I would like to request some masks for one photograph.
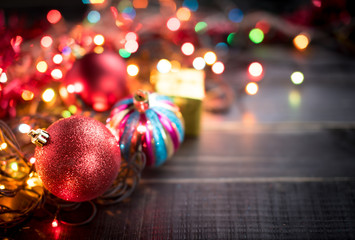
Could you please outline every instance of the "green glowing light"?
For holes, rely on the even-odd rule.
[[[227,38],[227,42],[230,46],[231,45],[233,44],[236,33],[234,32],[232,33],[230,33]]]
[[[64,110],[62,113],[62,116],[65,118],[67,118],[71,116],[71,114],[68,110]]]
[[[120,56],[124,58],[127,58],[131,56],[131,52],[130,54],[127,50],[123,49],[120,49],[119,52]]]
[[[206,29],[207,27],[207,23],[205,22],[198,22],[195,26],[195,30],[196,32],[200,32]]]
[[[72,105],[68,107],[68,110],[73,114],[75,114],[77,111],[77,107],[74,105]]]
[[[264,38],[264,34],[263,31],[257,28],[255,28],[250,31],[249,36],[250,39],[253,43],[258,44],[262,42]]]

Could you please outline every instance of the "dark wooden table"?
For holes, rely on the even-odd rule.
[[[355,65],[355,61],[340,54],[320,49],[311,52],[301,61],[290,53],[279,48],[263,48],[263,53],[250,53],[235,57],[248,61],[259,57],[265,66],[265,77],[256,96],[238,96],[229,113],[222,115],[203,113],[201,135],[197,138],[187,138],[175,156],[159,169],[145,169],[140,185],[130,198],[121,203],[109,207],[98,206],[98,212],[94,220],[85,226],[77,227],[62,226],[52,229],[50,220],[40,220],[33,217],[18,230],[6,233],[9,239],[355,239]],[[237,90],[244,76],[231,58],[225,77],[226,81]],[[290,72],[301,69],[305,75],[305,83],[300,86],[293,86],[289,79]]]

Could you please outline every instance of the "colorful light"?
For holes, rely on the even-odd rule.
[[[157,70],[161,73],[166,73],[170,72],[170,71],[172,67],[171,62],[166,59],[162,59],[158,62],[157,66]]]
[[[51,75],[53,79],[58,80],[62,78],[63,77],[63,73],[62,72],[60,69],[54,69],[51,71]]]
[[[304,34],[300,34],[298,35],[293,39],[293,43],[295,47],[299,50],[303,50],[306,49],[309,44],[309,38]]]
[[[0,146],[1,150],[5,150],[7,147],[7,143],[3,142]]]
[[[138,49],[139,45],[138,44],[135,40],[130,40],[125,43],[125,48],[127,52],[131,53],[135,53]]]
[[[74,105],[70,105],[68,108],[69,111],[73,114],[75,114],[77,111],[78,110],[76,106]]]
[[[47,71],[48,67],[47,63],[45,61],[41,61],[37,63],[36,67],[38,72],[39,72],[43,73]]]
[[[57,10],[53,9],[54,10],[50,10],[47,14],[47,19],[51,24],[55,24],[59,22],[60,21],[62,17],[61,13]]]
[[[122,14],[123,18],[128,20],[132,20],[134,19],[136,15],[136,10],[135,12],[134,8],[130,7],[125,7],[127,8],[123,9]]]
[[[138,37],[136,33],[132,32],[128,32],[125,37],[126,41],[128,41],[133,40],[131,41],[136,41]]]
[[[193,66],[196,70],[200,70],[204,69],[205,65],[206,67],[206,63],[204,59],[205,58],[199,57],[198,57],[194,59],[193,62]]]
[[[180,68],[181,70],[181,65],[179,61],[174,60],[172,61],[171,62],[172,67],[171,70],[173,72],[179,72]]]
[[[27,134],[29,131],[30,133],[31,127],[27,124],[23,123],[19,125],[18,129],[20,133]]]
[[[181,47],[181,50],[183,54],[188,55],[186,56],[192,55],[195,49],[193,44],[189,42],[186,42],[188,43],[184,43]]]
[[[211,51],[207,52],[204,56],[204,59],[207,64],[210,65],[211,65],[215,63],[217,59],[217,57],[215,53]]]
[[[58,227],[58,220],[56,219],[55,218],[52,222],[52,227],[54,228]]]
[[[207,26],[208,26],[206,22],[198,22],[195,26],[195,32],[204,32],[202,31],[206,30]]]
[[[316,7],[320,8],[322,4],[321,1],[322,0],[312,0],[313,5]]]
[[[29,101],[33,99],[34,97],[34,93],[28,90],[24,90],[21,95],[21,96],[25,101]]]
[[[29,159],[29,160],[31,164],[34,164],[36,162],[36,158],[32,157]]]
[[[43,101],[47,102],[51,102],[54,98],[55,97],[55,93],[53,89],[51,88],[46,89],[43,93],[42,96]]]
[[[199,6],[198,1],[196,0],[184,0],[183,2],[183,6],[186,7],[192,11],[197,11],[197,10]]]
[[[298,108],[300,106],[301,102],[301,96],[300,92],[294,89],[295,90],[292,90],[289,94],[288,98],[289,102],[289,105],[293,108]]]
[[[0,83],[6,83],[8,79],[7,80],[7,76],[5,72],[2,72],[0,76]]]
[[[235,9],[231,9],[228,15],[228,18],[233,22],[234,22],[238,23],[242,21],[243,17],[243,12],[239,9],[237,8],[233,8]]]
[[[13,171],[18,171],[19,167],[18,169],[18,164],[15,162],[13,162],[13,164],[12,162],[10,166]],[[2,146],[4,144],[5,144],[7,143],[3,143],[1,146],[1,148],[4,149]],[[7,147],[7,145],[6,145],[5,149]]]
[[[42,37],[42,38],[40,42],[42,47],[43,47],[47,48],[51,46],[53,42],[53,39],[49,36],[46,36]]]
[[[75,91],[75,86],[73,84],[69,84],[67,87],[67,92],[70,93],[74,93]]]
[[[61,54],[57,54],[53,56],[53,59],[52,59],[55,64],[59,64],[62,63],[63,59],[62,55]]]
[[[67,118],[71,116],[71,112],[67,110],[65,110],[62,112],[62,116],[65,118]]]
[[[270,29],[270,25],[267,21],[263,20],[261,20],[257,22],[255,26],[257,28],[263,31],[264,34],[268,33]]]
[[[254,77],[259,77],[261,76],[263,72],[263,68],[261,64],[257,62],[254,62],[250,64],[248,70],[249,74]]]
[[[99,46],[104,44],[105,40],[104,36],[100,34],[96,34],[98,35],[95,35],[94,40],[93,38],[94,44]]]
[[[82,83],[78,82],[77,81],[74,85],[74,90],[77,94],[78,93],[82,92],[84,88]]]
[[[185,7],[182,7],[178,9],[176,13],[177,18],[182,21],[188,21],[190,19],[191,15],[191,13],[189,9]]]
[[[93,4],[102,4],[106,1],[104,0],[90,0],[90,3]]]
[[[93,10],[89,12],[87,18],[87,19],[89,22],[94,24],[95,23],[99,22],[101,17],[99,12],[94,10]]]
[[[138,75],[139,71],[139,70],[138,66],[134,64],[131,64],[127,66],[127,71],[128,75],[133,77],[137,75]]]
[[[181,24],[179,20],[180,19],[178,19],[174,17],[170,18],[167,22],[167,28],[172,31],[176,31],[180,28]]]
[[[255,95],[258,91],[258,85],[256,83],[252,82],[251,82],[247,84],[245,89],[246,89],[247,94],[251,95]]]
[[[249,37],[252,42],[256,44],[258,44],[262,42],[264,38],[264,34],[263,31],[257,28],[252,29],[249,33]]]
[[[4,185],[0,185],[0,189],[3,190],[5,189],[5,186]]]
[[[304,76],[302,72],[297,71],[292,73],[290,79],[291,77],[291,81],[293,82],[293,84],[297,85],[301,84],[304,80]]]
[[[104,52],[104,48],[101,46],[96,46],[93,50],[96,54],[100,54]]]
[[[224,72],[225,68],[223,63],[219,61],[217,62],[215,62],[212,66],[212,71],[216,74],[222,74]]]
[[[227,42],[229,45],[233,45],[234,40],[236,33],[234,32],[232,33],[230,33],[227,37]]]
[[[129,58],[131,55],[132,54],[125,49],[119,49],[119,53],[122,58]]]
[[[133,7],[137,9],[140,9],[147,8],[148,4],[148,0],[133,0]]]

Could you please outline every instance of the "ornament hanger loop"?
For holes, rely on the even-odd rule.
[[[46,144],[49,137],[49,133],[41,129],[36,129],[38,130],[31,130],[28,134],[31,138],[31,142],[36,145],[40,147],[42,147]]]

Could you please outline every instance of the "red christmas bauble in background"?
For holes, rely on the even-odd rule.
[[[116,53],[110,51],[106,51],[100,54],[90,53],[77,60],[73,65],[73,66],[67,73],[65,77],[63,86],[66,93],[61,93],[62,98],[66,104],[70,105],[74,104],[80,107],[84,104],[97,111],[104,111],[109,110],[117,101],[126,97],[129,93],[129,89],[127,83],[127,74],[125,61]]]
[[[59,120],[52,124],[46,131],[50,135],[43,147],[36,147],[35,153],[36,163],[36,169],[46,189],[59,198],[69,201],[79,202],[93,199],[103,194],[112,184],[118,174],[121,158],[120,149],[115,138],[102,122],[86,117],[80,116],[75,116]]]

